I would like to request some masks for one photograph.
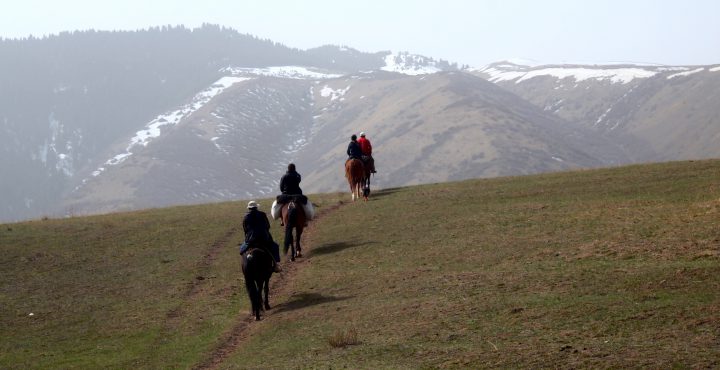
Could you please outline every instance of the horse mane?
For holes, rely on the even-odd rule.
[[[246,255],[249,262],[255,255],[255,253],[261,252],[271,257],[268,251],[260,247],[251,247],[246,253]]]

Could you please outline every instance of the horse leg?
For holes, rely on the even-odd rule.
[[[365,177],[363,183],[363,196],[365,201],[368,201],[368,199],[370,191],[370,177],[369,175]]]
[[[260,293],[257,288],[256,283],[251,277],[245,275],[245,283],[247,292],[250,299],[251,305],[251,312],[256,318],[256,320],[260,320]]]
[[[264,306],[265,310],[269,310],[272,308],[269,304],[269,281],[270,277],[269,276],[265,279],[264,284]]]
[[[260,278],[259,277],[257,283],[258,287],[259,309],[260,311],[264,311],[265,309],[263,306],[263,293],[265,285],[264,284],[264,279]]]
[[[292,227],[290,224],[289,219],[285,226],[285,232],[283,248],[284,253],[286,254],[291,247],[292,245]],[[294,248],[292,248],[291,255],[291,261],[294,261]]]
[[[291,258],[292,261],[295,261],[296,256],[297,258],[298,253],[295,246],[294,241],[293,242],[292,238],[290,242],[292,251]]]
[[[301,252],[301,248],[300,241],[303,230],[304,229],[300,226],[296,227],[296,236],[295,241],[297,249],[297,257],[301,257],[302,256]]]

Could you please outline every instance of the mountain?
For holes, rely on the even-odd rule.
[[[278,192],[278,182],[288,163],[294,162],[305,176],[302,184],[306,193],[344,190],[346,186],[342,170],[350,134],[365,130],[376,144],[375,157],[381,172],[377,184],[385,187],[458,179],[544,172],[597,166],[625,161],[610,149],[611,144],[593,139],[588,130],[570,125],[489,82],[466,73],[446,72],[417,76],[379,71],[339,76],[296,67],[263,69],[231,68],[225,70],[229,75],[214,83],[215,93],[202,92],[186,107],[168,113],[148,124],[149,129],[139,132],[124,145],[118,146],[119,154],[108,153],[109,160],[65,196],[64,207],[80,213],[129,209],[269,196]],[[164,126],[160,137],[151,137],[155,126]],[[170,122],[179,115],[184,115],[180,124]]]
[[[354,76],[331,80],[321,84],[325,95],[316,96],[314,133],[310,142],[297,156],[299,163],[312,170],[306,175],[306,184],[316,191],[345,190],[342,168],[349,135],[364,130],[375,143],[374,155],[379,173],[377,181],[381,186],[394,186],[472,178],[535,173],[595,166],[625,160],[615,156],[610,143],[597,141],[582,127],[573,127],[562,120],[537,108],[509,92],[466,73],[448,72],[417,76],[377,72],[370,75]]]
[[[575,124],[589,128],[614,141],[630,141],[622,147],[634,162],[711,158],[720,157],[720,148],[717,144],[720,122],[720,107],[716,103],[720,98],[720,66],[656,66],[634,65],[559,65],[527,66],[506,62],[499,62],[471,71],[476,74]]]
[[[307,193],[346,190],[342,164],[350,135],[364,130],[373,142],[378,174],[372,179],[376,188],[484,177],[516,175],[643,162],[718,157],[717,145],[719,68],[715,66],[526,66],[504,62],[476,69],[458,68],[457,64],[405,52],[362,52],[349,47],[328,45],[303,51],[218,26],[205,25],[199,28],[166,27],[130,32],[77,31],[39,39],[0,40],[0,172],[0,221],[93,213],[272,196],[288,163],[294,162],[303,176],[302,187]]]
[[[130,32],[87,31],[67,32],[43,38],[11,39],[0,40],[0,142],[0,170],[4,174],[0,186],[0,220],[11,220],[76,212],[71,208],[61,209],[65,197],[108,160],[107,155],[115,152],[148,123],[187,104],[225,75],[227,67],[254,69],[293,65],[336,71],[339,75],[383,67],[390,52],[365,53],[347,47],[327,46],[304,51],[214,25],[205,25],[195,29],[180,27],[160,27]],[[430,58],[426,58],[426,63],[438,63]]]

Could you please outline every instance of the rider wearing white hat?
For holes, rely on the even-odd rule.
[[[270,225],[267,216],[264,212],[258,210],[259,204],[255,200],[248,202],[247,207],[248,211],[243,219],[243,228],[245,235],[245,240],[240,249],[241,254],[245,253],[251,245],[257,247],[264,249],[271,253],[275,262],[274,267],[274,272],[281,272],[279,265],[280,260],[279,247],[273,240],[270,231]]]

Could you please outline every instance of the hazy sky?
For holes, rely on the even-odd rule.
[[[720,0],[473,0],[358,0],[354,1],[334,0],[121,0],[3,0],[0,15],[0,36],[7,38],[38,36],[76,29],[131,30],[161,25],[198,26],[205,22],[223,25],[234,29],[303,49],[329,44],[342,44],[364,51],[406,51],[475,66],[510,58],[523,58],[545,63],[580,62],[636,62],[670,64],[720,64]]]

